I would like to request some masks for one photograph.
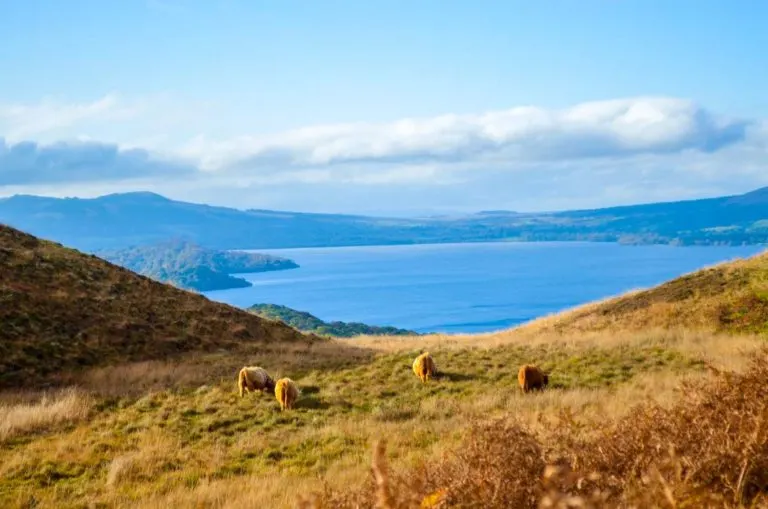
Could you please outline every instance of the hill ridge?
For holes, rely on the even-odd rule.
[[[559,313],[537,319],[517,327],[517,331],[555,332],[559,333],[644,330],[653,328],[701,330],[730,333],[768,333],[768,250],[746,258],[738,258],[709,266],[680,276],[650,288],[640,289],[599,301],[585,304]]]
[[[264,318],[279,320],[304,332],[310,332],[320,335],[349,338],[363,335],[396,336],[418,336],[423,335],[416,332],[391,326],[377,326],[369,325],[359,322],[344,322],[336,320],[327,322],[305,311],[296,310],[286,306],[266,303],[257,303],[245,309]]]
[[[240,209],[172,200],[153,193],[120,193],[85,199],[63,199],[42,197],[0,200],[0,221],[42,237],[51,239],[83,250],[116,249],[145,244],[151,244],[179,235],[206,247],[220,249],[262,249],[499,241],[561,241],[584,240],[618,242],[630,244],[734,245],[768,243],[768,189],[762,188],[741,195],[564,211],[531,212],[491,211],[449,216],[400,218],[339,214]]]
[[[96,257],[33,236],[0,223],[0,326],[0,387],[46,383],[46,377],[71,370],[120,362],[160,359],[195,350],[208,351],[220,348],[236,348],[241,344],[322,340],[315,335],[302,333],[282,323],[269,321],[231,306],[211,301],[200,295],[163,284]]]

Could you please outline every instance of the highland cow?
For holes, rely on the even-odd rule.
[[[528,392],[534,390],[543,390],[548,384],[548,374],[544,373],[541,369],[533,365],[524,365],[520,367],[518,375],[518,381],[523,392]]]
[[[422,383],[425,383],[436,374],[436,367],[434,361],[429,352],[424,352],[415,359],[413,363],[413,371],[420,379]]]
[[[254,392],[258,391],[267,392],[272,392],[275,388],[275,382],[263,368],[254,366],[252,367],[243,367],[240,371],[238,377],[238,385],[240,397],[244,397],[244,392]]]
[[[299,396],[300,392],[295,382],[288,378],[283,378],[278,380],[274,389],[276,398],[281,406],[281,411],[288,409],[292,409],[296,400]]]

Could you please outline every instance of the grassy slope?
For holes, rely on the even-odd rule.
[[[533,321],[514,332],[560,332],[564,333],[621,330],[643,330],[651,328],[677,328],[735,333],[768,333],[768,252],[750,258],[721,264],[680,277],[654,288],[634,292],[600,302],[583,306],[562,314]]]
[[[309,352],[304,346],[259,349],[251,354],[205,356],[182,363],[152,363],[94,372],[77,382],[94,400],[87,420],[74,420],[11,435],[0,455],[0,501],[10,505],[30,498],[67,508],[86,501],[129,507],[138,499],[158,505],[191,506],[202,500],[214,507],[261,502],[270,507],[289,507],[295,502],[295,490],[285,491],[287,481],[308,490],[318,488],[317,475],[325,475],[333,485],[358,484],[366,477],[370,441],[383,436],[389,438],[392,457],[399,465],[434,456],[458,442],[467,423],[486,416],[516,414],[536,422],[536,416],[555,413],[564,408],[585,412],[585,422],[592,422],[599,415],[624,413],[627,402],[658,395],[660,385],[685,374],[701,372],[702,361],[672,338],[652,336],[615,344],[492,345],[475,348],[440,346],[432,349],[443,375],[434,383],[423,387],[410,371],[411,360],[420,352],[418,340],[406,340],[397,351],[379,350],[364,342],[357,348],[329,351],[332,341]],[[267,367],[275,376],[290,375],[304,390],[296,411],[281,414],[274,397],[258,394],[239,399],[234,380],[238,367],[252,361]],[[516,389],[516,369],[525,362],[537,362],[553,372],[551,392],[524,398]],[[246,495],[236,488],[243,484],[261,488]]]
[[[46,383],[49,375],[66,370],[129,360],[159,359],[185,351],[230,347],[249,342],[275,342],[316,339],[302,334],[280,323],[268,321],[229,306],[212,302],[198,295],[155,282],[95,257],[42,240],[0,224],[0,379],[0,386],[24,385],[31,386]]]
[[[765,344],[764,336],[741,332],[762,329],[762,314],[752,312],[736,326],[715,327],[715,321],[698,331],[677,327],[669,330],[633,331],[641,321],[636,314],[648,309],[646,293],[622,299],[626,323],[621,322],[619,312],[611,313],[610,326],[586,328],[569,314],[540,325],[498,334],[476,336],[374,337],[310,343],[300,342],[245,346],[238,352],[194,353],[165,362],[151,361],[89,371],[69,380],[78,390],[79,400],[67,392],[58,397],[63,408],[53,413],[51,400],[40,402],[37,393],[0,393],[0,441],[0,506],[16,507],[36,501],[43,506],[74,507],[90,504],[114,507],[174,507],[294,507],[297,493],[321,489],[323,480],[338,488],[357,487],[368,477],[372,440],[388,438],[388,455],[395,468],[437,460],[464,438],[470,424],[494,416],[515,416],[544,437],[559,413],[576,423],[579,439],[594,435],[610,419],[624,416],[637,404],[648,399],[668,405],[679,399],[678,385],[682,379],[706,377],[705,363],[741,370],[746,354]],[[716,269],[735,276],[715,285],[708,271],[685,279],[700,284],[685,301],[696,313],[746,295],[766,260],[761,257]],[[281,414],[274,397],[254,394],[240,400],[235,391],[236,369],[245,364],[261,364],[275,376],[289,375],[304,389],[296,411]],[[518,365],[534,361],[551,372],[551,389],[541,394],[521,395],[515,384]],[[422,386],[409,370],[412,359],[426,347],[432,352],[443,375],[431,385]]]

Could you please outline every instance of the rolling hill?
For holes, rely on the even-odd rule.
[[[452,217],[391,218],[253,210],[241,210],[175,201],[152,193],[141,192],[109,195],[91,199],[68,198],[62,199],[23,195],[0,199],[0,221],[33,234],[84,250],[115,249],[167,241],[171,238],[181,238],[213,249],[252,249],[488,241],[566,241],[575,240],[694,245],[723,244],[755,244],[768,242],[768,189],[764,188],[743,195],[664,203],[656,203],[598,209],[539,213],[491,211]]]
[[[268,321],[252,314],[152,280],[97,258],[27,234],[0,224],[0,369],[0,386],[37,385],[47,382],[46,378],[62,371],[129,361],[166,358],[185,351],[208,351],[218,348],[231,348],[243,343],[266,343],[316,340],[317,336],[305,335],[281,323]]]
[[[93,199],[66,198],[62,199],[20,195],[0,200],[0,221],[43,238],[50,239],[82,250],[119,249],[139,245],[148,245],[175,239],[183,239],[212,249],[238,249],[336,245],[351,242],[354,238],[359,243],[372,236],[377,222],[363,217],[264,211],[247,211],[174,201],[153,193],[139,192],[108,195]],[[382,243],[393,239],[382,237]]]
[[[768,333],[768,251],[747,259],[727,262],[682,276],[653,288],[637,291],[596,303],[590,304],[550,317],[545,317],[522,326],[520,330],[536,329],[539,333],[549,331],[567,333],[644,330],[681,328],[691,330],[731,333]]]

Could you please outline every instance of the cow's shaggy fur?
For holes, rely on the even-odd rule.
[[[276,398],[281,406],[281,411],[293,408],[296,400],[299,396],[300,392],[295,382],[288,378],[283,378],[278,380],[274,389]]]
[[[436,374],[436,368],[435,363],[429,352],[424,352],[415,359],[413,363],[413,370],[417,377],[418,376],[422,383],[425,383]]]
[[[275,382],[263,368],[255,366],[250,367],[243,367],[240,371],[238,377],[238,385],[240,397],[244,397],[244,392],[254,392],[258,391],[267,392],[272,392],[275,388]]]
[[[518,375],[518,381],[521,388],[525,393],[533,390],[543,390],[548,384],[548,374],[544,373],[541,369],[534,365],[524,365],[520,367]]]

